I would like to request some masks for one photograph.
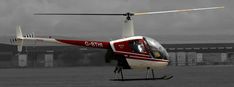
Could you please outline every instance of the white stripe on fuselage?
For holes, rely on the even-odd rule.
[[[136,53],[127,52],[121,51],[116,51],[116,53],[124,54],[127,55],[132,54],[130,55],[135,55],[142,56],[149,57],[149,55]]]
[[[157,61],[143,60],[134,59],[130,58],[126,58],[127,61],[129,65],[132,69],[147,69],[145,68],[150,67],[152,69],[156,69],[156,70],[165,68],[168,64],[168,62],[161,61]]]

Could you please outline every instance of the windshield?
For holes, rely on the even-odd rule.
[[[151,38],[147,37],[145,37],[145,39],[148,45],[149,45],[149,49],[150,49],[152,55],[157,59],[167,59],[168,58],[168,54],[164,47],[158,42],[155,40]]]

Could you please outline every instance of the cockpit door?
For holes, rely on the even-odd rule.
[[[146,48],[146,45],[144,39],[134,39],[132,40],[128,40],[114,43],[113,45],[114,49],[114,52],[126,54],[137,54],[135,55],[140,54],[144,54],[148,55],[149,52],[148,51]]]

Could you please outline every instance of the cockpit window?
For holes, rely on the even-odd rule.
[[[163,46],[155,40],[151,38],[147,37],[145,37],[145,41],[146,39],[148,46],[149,44],[149,48],[151,52],[152,56],[153,56],[158,59],[167,59],[168,58],[168,54]]]
[[[129,45],[130,45],[131,48],[132,46],[133,51],[137,53],[145,53],[146,52],[143,42],[142,42],[139,40],[133,40],[135,41],[130,41]]]
[[[161,58],[161,54],[160,51],[152,47],[150,47],[152,52],[153,56],[157,58]]]

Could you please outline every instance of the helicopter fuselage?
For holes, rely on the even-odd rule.
[[[107,57],[114,57],[111,59],[116,60],[117,60],[118,64],[118,66],[123,67],[123,69],[141,69],[150,68],[157,69],[161,69],[167,66],[169,61],[168,58],[168,54],[164,47],[155,40],[151,38],[142,36],[135,36],[131,37],[115,40],[109,42],[91,41],[70,40],[66,40],[56,39],[55,40],[60,42],[61,43],[76,45],[82,46],[89,47],[97,48],[108,49],[112,51]]]

